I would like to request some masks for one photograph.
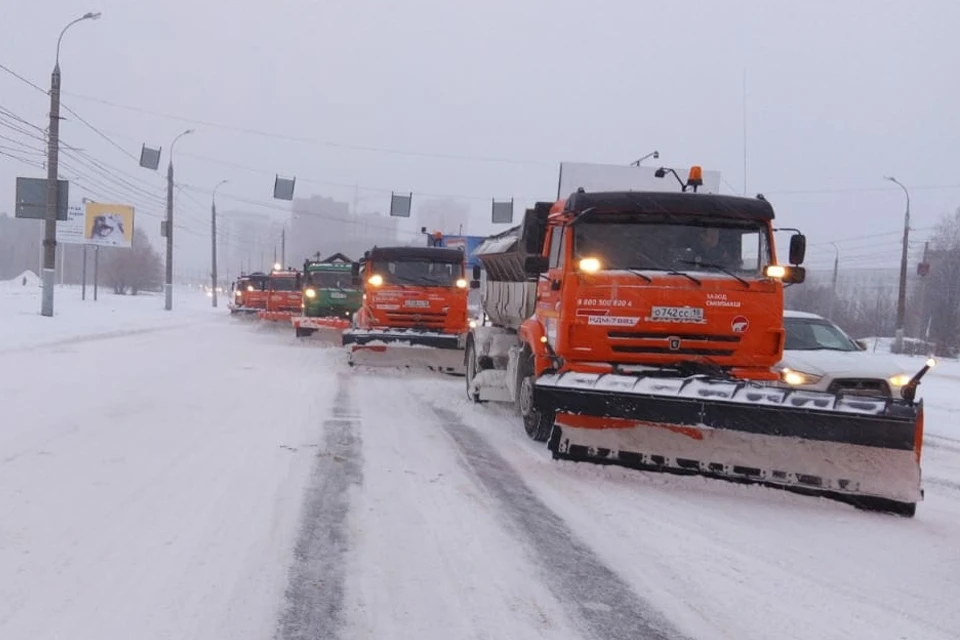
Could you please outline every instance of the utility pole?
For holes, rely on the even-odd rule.
[[[285,228],[281,228],[281,258],[280,262],[285,267],[287,264],[286,260],[285,239]]]
[[[218,303],[217,296],[218,281],[217,262],[217,234],[216,211],[216,203],[215,201],[216,193],[220,186],[227,183],[227,180],[222,180],[214,189],[212,194],[211,213],[211,269],[212,291],[212,306],[216,308]]]
[[[921,277],[921,296],[920,309],[921,313],[920,324],[920,337],[927,341],[929,334],[929,324],[927,320],[928,314],[927,289],[927,272],[924,271],[919,274]],[[924,269],[929,269],[928,256],[929,241],[924,243],[922,263]]]
[[[910,199],[908,189],[895,178],[890,176],[885,176],[886,179],[900,186],[906,196],[906,206],[904,218],[904,225],[900,271],[894,352],[899,353],[903,352],[906,289],[909,235],[910,211]]]
[[[836,244],[832,243],[835,249],[835,258],[832,279],[832,284],[831,295],[828,318],[832,320],[834,319],[834,314],[835,302],[837,298],[838,269],[839,263],[839,250]]]
[[[167,180],[166,223],[166,254],[165,277],[165,310],[170,311],[173,307],[173,231],[174,227],[173,216],[173,191],[174,179],[173,156],[174,145],[183,136],[193,133],[194,129],[187,129],[176,137],[171,144],[168,163]]]
[[[90,19],[95,20],[101,16],[100,12],[88,12],[81,17],[70,22],[61,30],[57,42],[55,65],[51,75],[49,125],[47,156],[47,193],[44,225],[41,316],[52,317],[54,313],[54,287],[56,264],[56,228],[59,198],[59,185],[58,178],[61,73],[59,63],[59,57],[63,36],[70,27],[79,22]]]

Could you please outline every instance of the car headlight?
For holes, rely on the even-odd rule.
[[[782,381],[791,386],[800,386],[814,384],[820,380],[822,376],[816,375],[794,370],[789,368],[783,368],[780,372],[780,377]]]
[[[476,328],[477,324],[476,320],[472,320],[472,318],[468,323],[470,328]]]
[[[902,387],[908,383],[912,379],[911,375],[904,373],[900,373],[895,375],[888,378],[888,381],[891,386],[898,388]]]
[[[304,291],[304,293],[307,298],[311,298],[311,299],[316,297],[316,293],[315,289],[309,288]]]

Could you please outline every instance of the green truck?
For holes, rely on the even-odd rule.
[[[350,326],[353,314],[361,307],[363,292],[354,285],[353,276],[354,262],[339,252],[321,260],[308,260],[304,262],[302,273],[302,314],[292,319],[297,337],[310,336],[319,329],[332,329],[342,331]]]

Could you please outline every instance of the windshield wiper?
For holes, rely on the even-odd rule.
[[[669,275],[679,275],[685,277],[693,282],[699,286],[702,286],[702,282],[698,279],[684,272],[679,271],[671,269],[665,271]]]
[[[642,273],[638,270],[631,269],[627,269],[626,271],[643,279],[649,283],[653,282],[652,278]]]
[[[698,279],[684,272],[679,271],[663,267],[640,267],[642,268],[631,269],[627,269],[627,271],[646,279],[649,283],[653,280],[644,274],[638,272],[639,270],[665,272],[669,275],[677,275],[682,276],[690,280],[699,286],[703,283]]]
[[[714,263],[701,262],[685,260],[678,260],[682,264],[703,267],[718,270],[736,279],[749,289],[750,283],[743,278],[730,271],[721,265]]]

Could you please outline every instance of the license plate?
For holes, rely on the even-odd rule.
[[[654,306],[651,310],[650,319],[654,321],[672,321],[696,323],[702,323],[704,320],[704,312],[703,308],[686,307],[676,307]]]
[[[424,308],[429,307],[429,301],[425,300],[407,300],[403,303],[405,307],[420,308]]]
[[[347,297],[346,294],[335,292],[334,292],[329,295],[333,299],[344,299]]]

